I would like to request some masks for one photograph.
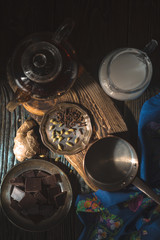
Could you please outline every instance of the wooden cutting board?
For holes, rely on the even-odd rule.
[[[92,122],[93,132],[91,142],[100,138],[105,137],[110,134],[117,134],[127,133],[127,128],[120,114],[117,110],[113,102],[110,97],[106,94],[100,86],[88,73],[85,69],[81,66],[79,70],[79,75],[73,87],[64,95],[60,97],[57,101],[57,103],[62,102],[70,102],[77,103],[89,110]],[[85,155],[87,151],[87,147],[86,149],[77,154],[73,155],[65,155],[65,157],[68,161],[77,171],[89,186],[91,188],[94,190],[97,190],[93,183],[87,178],[84,172],[83,166]],[[33,116],[40,124],[40,118]],[[97,158],[98,160],[98,155]]]

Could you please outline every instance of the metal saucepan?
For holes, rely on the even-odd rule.
[[[100,189],[108,191],[117,191],[123,189],[131,183],[134,185],[148,196],[157,203],[160,204],[160,197],[148,186],[141,179],[136,176],[138,169],[139,164],[137,155],[133,147],[126,141],[121,138],[113,136],[108,136],[97,141],[90,146],[86,154],[84,162],[84,169],[87,176],[94,184],[96,186]]]

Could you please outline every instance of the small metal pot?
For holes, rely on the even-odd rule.
[[[108,191],[117,191],[123,189],[131,183],[134,185],[148,196],[157,203],[160,204],[160,197],[148,186],[139,178],[136,176],[137,174],[139,164],[137,155],[133,147],[126,141],[121,138],[113,136],[108,136],[97,141],[92,144],[89,148],[86,154],[84,162],[84,170],[88,178],[100,189]]]

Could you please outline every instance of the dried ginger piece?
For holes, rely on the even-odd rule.
[[[14,139],[14,146],[13,151],[17,160],[21,162],[27,158],[31,158],[40,152],[40,145],[38,141],[38,137],[36,134],[34,129],[37,125],[35,121],[33,120],[26,120],[17,131],[16,137]]]

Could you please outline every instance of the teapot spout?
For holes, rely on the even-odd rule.
[[[22,103],[16,101],[16,99],[11,100],[7,105],[6,108],[9,112],[13,112],[16,108],[17,107]]]
[[[9,102],[6,107],[7,110],[11,112],[13,112],[16,108],[18,106],[24,103],[24,102],[28,102],[31,98],[31,96],[27,93],[21,90],[17,89],[15,93],[14,98],[10,101]]]

